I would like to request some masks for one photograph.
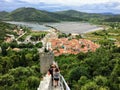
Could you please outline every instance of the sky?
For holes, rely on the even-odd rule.
[[[32,7],[37,9],[51,11],[51,12],[56,11],[71,10],[77,10],[82,12],[95,13],[109,13],[120,14],[120,0],[0,0],[0,11],[9,11],[9,12],[21,7]]]

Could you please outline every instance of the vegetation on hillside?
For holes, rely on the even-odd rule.
[[[120,49],[119,45],[120,39],[120,24],[119,22],[113,23],[108,22],[110,23],[103,23],[108,26],[109,26],[109,29],[107,30],[93,32],[86,35],[84,36],[87,36],[87,39],[90,39],[100,44],[102,46],[94,52],[80,53],[76,55],[71,55],[73,54],[67,55],[68,54],[55,57],[56,62],[57,61],[60,68],[61,73],[65,78],[71,89],[72,90],[120,90]],[[0,22],[0,73],[0,90],[36,90],[39,85],[40,79],[42,76],[40,72],[39,57],[39,55],[37,49],[42,47],[42,43],[41,42],[35,45],[31,44],[32,43],[22,44],[18,45],[17,42],[13,41],[12,43],[4,43],[4,38],[6,34],[7,33],[17,35],[11,31],[16,27],[13,25],[2,22]],[[32,40],[35,41],[40,36],[45,36],[42,34],[38,34],[34,33],[33,35],[32,33]],[[58,36],[60,37],[68,37],[63,33]],[[17,48],[16,47],[21,49],[17,51],[12,50],[14,49],[12,48]],[[17,21],[17,17],[16,15],[16,19]],[[77,37],[80,38],[80,37],[81,36]]]
[[[6,23],[0,21],[0,43],[3,42],[7,33],[15,35],[17,35],[13,32],[11,31],[14,29],[15,25],[13,25]]]
[[[80,53],[77,55],[62,55],[58,57],[55,58],[56,62],[57,61],[60,68],[61,72],[65,78],[67,82],[71,89],[72,90],[119,90],[120,88],[119,84],[120,82],[119,78],[120,74],[120,69],[119,71],[120,65],[120,47],[114,47],[116,46],[109,44],[111,43],[107,43],[107,45],[105,45],[103,44],[96,52]]]
[[[96,14],[97,13],[86,13],[74,10],[68,10],[66,11],[60,11],[56,12],[57,14],[71,16],[72,17],[81,18],[85,21],[87,21],[91,23],[99,24],[106,19],[110,17],[112,17],[112,15]]]
[[[63,11],[55,12],[50,12],[42,10],[38,10],[34,8],[28,8],[22,7],[24,8],[19,8],[9,13],[7,12],[0,12],[0,19],[3,20],[19,21],[32,22],[53,22],[68,21],[87,21],[91,23],[99,24],[104,21],[105,22],[119,22],[120,20],[120,15],[106,14],[102,14],[90,13],[86,13],[78,11],[72,10]]]
[[[94,52],[80,53],[76,55],[70,54],[69,56],[68,54],[59,56],[60,57],[55,57],[55,59],[59,65],[61,74],[64,76],[67,82],[71,89],[72,90],[119,90],[120,88],[120,78],[119,80],[120,73],[120,69],[119,71],[120,65],[120,33],[119,28],[120,30],[120,26],[119,22],[115,22],[117,23],[104,23],[107,27],[108,28],[107,30],[99,31],[92,32],[85,35],[87,39],[93,40],[93,41],[98,43],[102,46],[99,48]]]
[[[5,11],[1,11],[3,12],[0,12],[0,19],[1,21],[4,17],[5,19],[5,16],[9,13]]]
[[[106,29],[92,32],[85,34],[87,40],[88,39],[89,39],[99,43],[104,42],[106,40],[117,42],[120,42],[120,23],[119,22],[113,23],[114,22],[110,23],[105,23],[103,24],[107,26],[107,28]]]
[[[34,8],[19,8],[15,10],[5,15],[6,16],[0,19],[4,20],[19,21],[34,22],[52,22],[67,21],[79,21],[83,20],[80,18],[72,17],[64,15],[61,15],[54,13],[41,10],[38,10]]]
[[[40,71],[39,56],[37,48],[41,48],[42,47],[42,43],[40,42],[35,45],[31,44],[33,43],[21,44],[17,44],[17,43],[14,39],[13,41],[9,43],[5,43],[4,40],[4,36],[5,38],[6,34],[11,34],[15,35],[17,34],[13,33],[13,29],[15,29],[16,25],[9,24],[2,22],[0,22],[0,36],[1,34],[0,43],[0,90],[36,90],[39,84],[41,75]],[[16,48],[18,49],[13,49]]]
[[[1,45],[2,51],[2,52],[0,55],[0,83],[1,83],[0,86],[0,90],[7,90],[5,89],[10,90],[36,90],[39,85],[41,75],[39,69],[40,71],[39,60],[39,56],[36,49],[24,49],[18,52],[14,51],[11,49],[6,51],[6,54],[5,52],[6,48],[8,48],[6,43],[5,45],[5,43]]]
[[[105,22],[119,22],[120,20],[120,15],[108,14],[103,14],[91,13],[87,13],[74,10],[59,11],[57,12],[50,12],[42,10],[38,10],[34,8],[29,8],[31,7],[27,8],[23,7],[21,8],[19,8],[9,13],[10,12],[6,12],[4,11],[0,12],[0,19],[3,20],[19,21],[32,22],[53,22],[68,21],[86,21],[92,23],[98,24],[104,21]]]
[[[103,21],[107,22],[120,22],[120,15],[114,15],[114,16],[107,18]]]

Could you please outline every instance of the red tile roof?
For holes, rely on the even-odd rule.
[[[50,43],[51,41],[51,47],[55,55],[55,56],[59,56],[59,55],[67,53],[70,54],[77,54],[81,52],[88,52],[89,50],[94,51],[98,48],[99,48],[99,45],[92,42],[92,41],[84,39],[78,39],[80,40],[75,39],[69,40],[67,38],[63,38],[57,39],[58,38],[49,40]],[[56,49],[57,47],[57,51]]]

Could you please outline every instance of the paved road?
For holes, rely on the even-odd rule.
[[[15,39],[17,40],[21,37],[27,33],[26,31],[25,33],[24,33]]]

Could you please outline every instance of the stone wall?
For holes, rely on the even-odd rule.
[[[39,88],[38,86],[37,90],[53,90],[52,87],[52,82],[51,84],[52,80],[51,75],[47,75],[46,73],[46,75],[40,83]]]
[[[47,52],[49,53],[40,53],[40,71],[42,74],[46,74],[51,64],[53,63],[54,59],[54,54],[51,52]]]

